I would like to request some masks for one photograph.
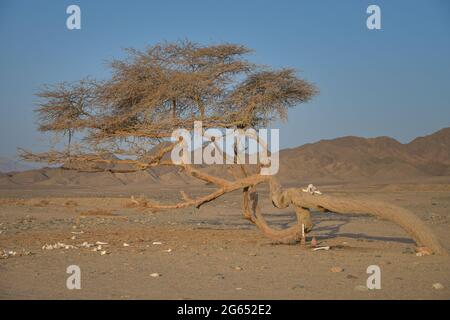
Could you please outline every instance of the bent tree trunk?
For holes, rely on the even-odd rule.
[[[289,243],[296,242],[301,239],[303,229],[307,232],[312,228],[310,214],[310,210],[329,211],[339,214],[352,214],[370,215],[382,220],[391,221],[404,229],[412,238],[418,246],[422,246],[431,249],[434,253],[442,255],[448,255],[447,250],[441,246],[438,239],[428,227],[415,215],[406,209],[385,203],[367,200],[355,199],[348,197],[338,197],[323,195],[313,195],[309,193],[302,192],[300,189],[294,188],[283,190],[276,178],[272,177],[269,179],[270,189],[270,195],[273,205],[278,208],[286,208],[292,204],[295,209],[297,217],[297,224],[286,229],[280,230],[274,229],[269,226],[263,217],[258,202],[258,197],[254,187],[250,189],[244,189],[244,216],[255,224],[266,235],[271,239],[285,243]]]

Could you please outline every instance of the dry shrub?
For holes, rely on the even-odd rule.
[[[148,206],[148,204],[150,204],[149,200],[147,200],[144,196],[140,196],[136,198],[133,196],[132,195],[130,201],[125,204],[125,207],[130,208],[144,208]]]
[[[124,205],[125,208],[138,208],[144,206],[140,204],[142,203],[138,203],[131,201],[127,201]]]
[[[38,207],[42,207],[50,205],[50,201],[44,199],[40,200],[40,201],[33,204],[33,206]]]
[[[75,201],[73,200],[69,200],[65,202],[64,205],[64,206],[69,207],[74,207],[78,206],[78,203]]]

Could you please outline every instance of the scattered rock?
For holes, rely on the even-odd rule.
[[[150,274],[150,276],[156,278],[162,276],[158,273],[154,273]]]
[[[123,247],[128,247],[131,246],[127,243],[123,243]]]
[[[61,249],[61,248],[68,249],[77,249],[77,247],[73,245],[68,245],[64,243],[58,242],[54,244],[44,244],[46,245],[42,246],[42,250],[46,250]]]
[[[95,245],[87,242],[83,242],[80,246],[81,247],[89,248],[94,246]]]
[[[416,256],[421,256],[432,255],[433,253],[433,252],[430,248],[426,247],[417,247],[415,248],[416,254]]]
[[[97,252],[98,251],[102,251],[103,247],[100,245],[97,246],[92,249],[92,251]]]
[[[336,266],[334,267],[333,267],[329,270],[334,273],[339,273],[344,271],[344,269],[340,267]]]
[[[330,250],[330,246],[322,246],[324,247],[318,247],[311,250],[313,251],[326,250]]]
[[[417,258],[418,257],[419,257],[427,255],[421,252],[417,252],[419,253],[416,253]]]
[[[440,283],[434,283],[432,286],[434,289],[439,290],[443,289],[445,287]]]
[[[239,266],[235,266],[234,269],[238,271],[242,271],[243,269],[243,268]]]
[[[6,259],[11,257],[24,256],[28,256],[33,254],[33,253],[24,249],[22,249],[22,252],[18,252],[11,250],[2,250],[0,253],[0,259]]]
[[[10,257],[13,257],[17,255],[17,252],[15,251],[10,250],[6,251],[8,250],[3,250],[0,256],[2,259],[6,259]]]
[[[156,241],[155,241],[151,244],[156,245],[162,245],[162,242]]]

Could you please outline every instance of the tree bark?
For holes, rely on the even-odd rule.
[[[339,214],[353,214],[370,215],[380,219],[390,221],[402,227],[415,241],[420,246],[424,246],[430,248],[434,253],[442,255],[448,255],[447,250],[442,246],[437,238],[429,228],[415,215],[406,209],[389,204],[368,200],[355,199],[348,197],[337,197],[325,195],[313,195],[294,188],[287,189],[283,191],[279,183],[273,176],[270,180],[270,190],[272,203],[278,208],[285,208],[292,204],[297,208],[324,211],[330,211]]]
[[[172,119],[175,120],[176,120],[177,116],[176,111],[176,101],[174,98],[172,101]]]

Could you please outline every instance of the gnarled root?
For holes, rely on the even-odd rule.
[[[309,232],[312,228],[312,223],[310,215],[310,211],[306,208],[299,207],[295,207],[295,209],[297,220],[297,224],[285,229],[275,229],[270,227],[263,216],[260,208],[258,204],[258,195],[254,186],[251,190],[244,189],[243,205],[244,213],[244,217],[254,223],[266,236],[275,241],[288,244],[295,243],[301,240],[304,232]]]
[[[270,178],[270,190],[272,203],[279,208],[285,208],[291,204],[298,208],[325,211],[331,211],[338,214],[354,214],[371,215],[383,220],[391,221],[403,228],[412,238],[418,245],[430,248],[434,253],[442,255],[448,255],[447,249],[443,248],[434,234],[418,217],[406,209],[385,203],[358,199],[334,197],[325,195],[313,195],[303,192],[299,189],[293,188],[287,189],[283,191],[279,183],[275,178]],[[270,233],[274,231],[267,230],[265,222],[258,222],[257,224],[265,234]],[[262,217],[258,208],[254,209],[258,221]],[[293,231],[289,233],[292,235]]]

